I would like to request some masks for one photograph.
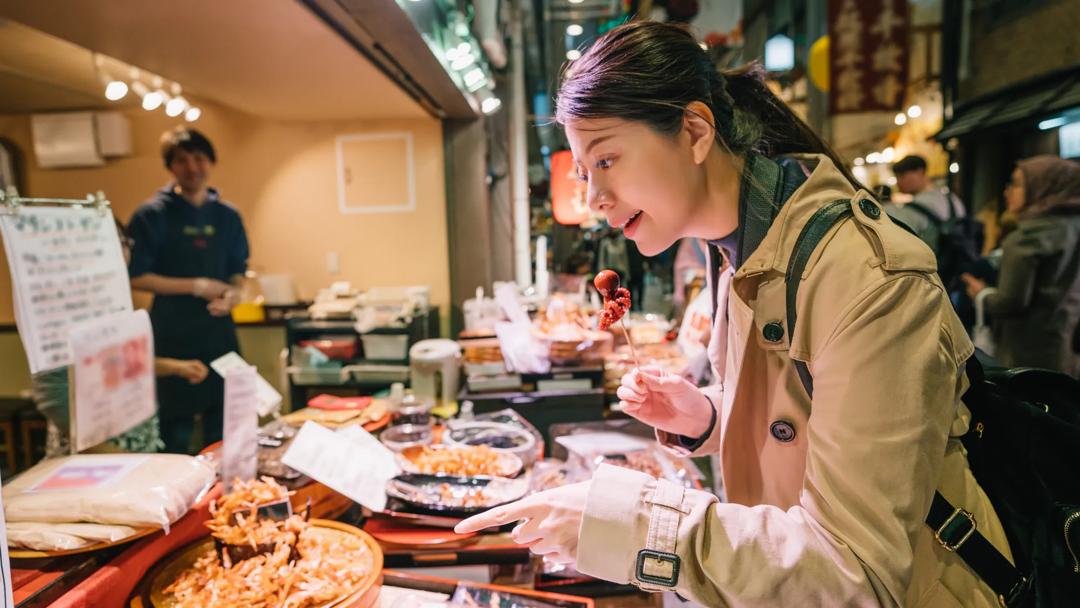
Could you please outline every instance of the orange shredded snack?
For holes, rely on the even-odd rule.
[[[232,564],[227,552],[223,552],[224,564],[211,548],[164,590],[173,595],[176,608],[203,608],[209,606],[236,608],[311,608],[336,601],[351,594],[374,566],[374,557],[360,537],[320,533],[296,514],[281,522],[257,520],[253,514],[245,515],[250,509],[286,498],[291,494],[271,479],[234,484],[234,491],[212,506],[213,519],[206,523],[215,537],[230,544],[274,544],[275,550]],[[290,562],[294,543],[300,558]]]
[[[420,473],[431,474],[441,474],[465,476],[502,476],[515,473],[512,471],[507,471],[499,453],[487,445],[439,449],[426,446],[420,449],[405,452],[405,456],[415,465]]]

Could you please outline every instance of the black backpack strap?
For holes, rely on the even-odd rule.
[[[910,209],[923,216],[928,219],[933,226],[940,232],[944,223],[944,221],[928,208],[919,203],[914,202],[910,202],[901,207],[904,209]]]
[[[838,199],[827,204],[814,213],[803,228],[797,239],[790,257],[785,277],[786,291],[786,310],[787,320],[786,327],[789,343],[792,341],[797,318],[796,305],[796,297],[803,273],[815,248],[834,225],[853,215],[850,199]],[[813,396],[813,384],[812,377],[805,362],[792,359],[803,385],[809,396]]]
[[[1007,607],[1020,605],[1031,585],[1031,580],[1020,573],[977,529],[977,523],[973,515],[961,508],[954,507],[940,492],[935,492],[931,506],[925,522],[934,531],[936,540],[947,550],[955,553],[997,594],[1001,603]]]
[[[977,529],[974,517],[966,511],[955,507],[939,493],[935,492],[931,508],[924,522],[935,532],[935,538],[949,551],[955,552],[980,578],[996,592],[1005,607],[1017,606],[1031,588],[1031,581],[1012,565]],[[787,333],[790,345],[797,319],[796,298],[802,276],[813,252],[833,226],[853,215],[850,200],[842,199],[830,202],[815,212],[799,234],[785,274],[786,285]],[[813,379],[805,362],[793,359],[793,363],[808,396],[813,397]],[[973,357],[968,366],[971,382],[979,382],[982,378],[982,369]]]

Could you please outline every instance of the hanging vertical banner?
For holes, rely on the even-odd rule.
[[[902,107],[908,74],[909,22],[907,0],[828,0],[830,110],[832,114],[877,111],[896,111]]]
[[[551,157],[551,191],[553,215],[557,222],[564,225],[579,225],[590,216],[587,201],[587,185],[579,179],[571,151],[566,150],[553,153]]]
[[[157,411],[154,369],[154,347],[150,320],[145,310],[120,312],[74,325],[69,334],[73,363],[72,369],[73,383],[70,402],[71,440],[76,451],[82,451],[119,435],[152,417]]]

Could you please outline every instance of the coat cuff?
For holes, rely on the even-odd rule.
[[[649,508],[644,501],[647,494],[655,488],[656,480],[647,474],[603,463],[596,471],[593,477],[579,534],[576,570],[586,575],[620,584],[629,584],[636,580],[634,574],[638,554],[646,545],[649,523]]]
[[[718,434],[717,428],[718,414],[713,400],[706,395],[706,398],[712,407],[711,418],[708,430],[700,437],[695,439],[673,434],[658,429],[654,430],[659,444],[677,457],[694,457],[712,455],[716,450],[718,443],[715,439]]]

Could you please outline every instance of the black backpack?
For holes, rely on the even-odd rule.
[[[1006,533],[1015,562],[1015,567],[978,531],[978,523],[971,514],[951,504],[936,491],[926,521],[943,547],[958,554],[998,595],[999,603],[1010,608],[1021,607],[1052,608],[1080,605],[1080,382],[1060,372],[1030,368],[1005,369],[978,360],[986,356],[979,353],[967,361],[967,373],[971,386],[961,399],[973,414],[969,431],[961,440],[967,450],[970,469],[992,503]],[[796,322],[795,302],[800,280],[812,252],[833,226],[853,215],[850,200],[836,200],[814,213],[799,235],[786,272],[787,333],[790,341]],[[804,361],[792,360],[808,395],[813,395],[813,379]]]
[[[926,207],[916,202],[907,203],[903,208],[912,210],[926,218],[934,227],[938,235],[937,241],[933,246],[938,262],[938,273],[948,290],[952,291],[958,287],[959,276],[975,262],[980,259],[981,243],[983,235],[982,224],[969,217],[958,217],[956,213],[954,196],[949,192],[948,197],[949,218],[943,219]]]

